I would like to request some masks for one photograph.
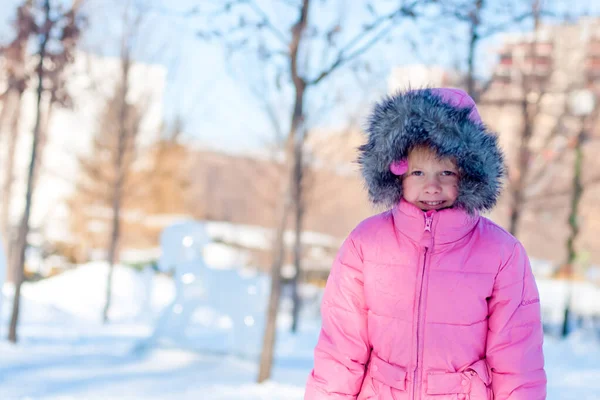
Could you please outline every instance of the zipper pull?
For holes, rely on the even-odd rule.
[[[431,232],[431,229],[433,217],[429,215],[427,215],[426,218],[425,231],[427,232]]]

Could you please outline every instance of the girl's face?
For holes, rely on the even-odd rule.
[[[436,210],[452,207],[458,195],[458,184],[459,180],[458,169],[454,161],[448,158],[438,159],[435,153],[428,149],[417,148],[411,151],[408,158],[408,170],[404,176],[402,182],[404,199],[418,207],[423,211]]]

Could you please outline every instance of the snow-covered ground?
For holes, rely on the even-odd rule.
[[[282,315],[273,377],[270,382],[259,385],[254,383],[257,373],[255,358],[227,356],[228,326],[219,318],[200,318],[195,321],[204,328],[195,332],[197,343],[195,350],[186,346],[179,348],[167,340],[142,352],[138,346],[152,334],[153,324],[160,312],[174,297],[174,287],[170,279],[163,275],[149,275],[124,267],[117,268],[114,280],[114,306],[111,313],[113,322],[103,326],[99,321],[103,304],[105,265],[94,262],[53,278],[24,285],[19,344],[13,345],[3,339],[0,343],[0,399],[51,399],[55,400],[92,399],[294,400],[302,399],[304,382],[312,366],[312,351],[317,339],[319,322],[315,308],[318,297],[313,298],[313,305],[305,309],[300,332],[295,336],[287,332],[289,320],[286,314]],[[584,333],[576,333],[566,342],[547,337],[545,347],[549,382],[549,400],[600,400],[600,339]],[[237,293],[228,291],[227,284],[217,288],[229,295],[220,297],[225,310],[243,306]],[[10,304],[4,303],[1,337],[5,337]],[[166,339],[172,333],[174,338],[180,333],[166,331]],[[204,309],[204,317],[211,311]],[[149,281],[153,290],[147,290]]]

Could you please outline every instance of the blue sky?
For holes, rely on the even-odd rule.
[[[184,119],[188,136],[218,147],[229,146],[241,149],[257,146],[260,142],[259,133],[265,123],[260,117],[260,110],[253,110],[244,86],[234,80],[227,72],[223,51],[220,46],[208,44],[197,38],[195,34],[196,28],[192,19],[154,13],[146,16],[146,23],[140,28],[145,42],[139,41],[135,51],[136,57],[145,62],[163,64],[168,70],[168,83],[164,101],[165,117],[172,120],[178,113]],[[119,9],[123,2],[115,0],[88,0],[86,7],[89,12],[89,29],[85,34],[83,45],[84,50],[110,55],[118,55],[121,13]],[[15,9],[20,0],[2,0],[4,5],[0,9],[0,43],[4,43],[12,38],[12,29],[9,24],[14,17]],[[252,119],[252,124],[244,123],[244,119]],[[172,2],[168,10],[176,10]],[[236,116],[232,116],[232,110],[236,110]]]
[[[146,16],[136,48],[137,58],[145,62],[162,64],[168,68],[168,84],[164,102],[166,118],[172,119],[179,114],[184,120],[188,137],[215,147],[237,151],[260,147],[271,141],[274,136],[272,127],[261,103],[265,98],[269,104],[275,105],[284,130],[291,105],[289,85],[285,84],[279,93],[274,88],[275,66],[259,64],[253,52],[239,52],[229,59],[222,41],[208,42],[197,38],[197,32],[203,27],[210,29],[219,28],[230,20],[223,18],[183,17],[182,12],[198,5],[205,10],[221,6],[225,0],[137,0],[142,4],[152,4],[155,11]],[[360,80],[346,69],[308,95],[308,113],[319,117],[312,125],[332,127],[343,127],[349,115],[385,90],[387,75],[394,65],[415,63],[438,64],[451,67],[464,62],[466,45],[459,40],[464,37],[464,27],[448,21],[447,26],[433,26],[429,23],[405,24],[391,32],[389,42],[374,47],[362,59],[369,61],[371,74],[359,74]],[[86,0],[90,23],[83,45],[86,50],[106,54],[116,54],[119,42],[121,10],[124,0]],[[314,1],[316,7],[311,17],[323,24],[332,24],[341,18],[345,28],[340,39],[348,32],[356,32],[360,25],[369,19],[361,2],[342,0],[331,0],[323,6],[321,1]],[[277,15],[278,28],[285,35],[296,15],[280,0],[257,0],[269,16]],[[15,6],[20,0],[3,0],[3,6],[0,10],[0,42],[5,42],[12,36],[8,22],[14,17]],[[600,12],[600,2],[589,0],[569,1],[557,0],[559,14],[570,9],[573,13]],[[500,37],[488,41],[480,53],[481,75],[485,75],[494,61],[493,49],[499,45]],[[322,49],[317,44],[311,51],[310,71],[317,71]],[[379,0],[380,11],[394,6],[395,2]],[[417,43],[416,51],[406,40],[408,31]],[[268,36],[264,39],[269,46],[276,45],[276,39]],[[344,100],[340,103],[332,103],[332,99],[338,97]]]

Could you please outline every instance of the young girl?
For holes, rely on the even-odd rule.
[[[314,367],[307,384],[305,400],[329,399],[434,400],[541,400],[546,398],[546,379],[542,349],[543,338],[538,292],[525,250],[518,240],[478,213],[491,209],[499,196],[504,169],[504,161],[495,136],[483,125],[472,99],[462,91],[454,89],[425,89],[404,92],[378,103],[370,117],[367,143],[360,148],[359,162],[373,203],[392,207],[388,211],[363,221],[345,241],[332,268],[322,303],[322,330],[315,351]]]

